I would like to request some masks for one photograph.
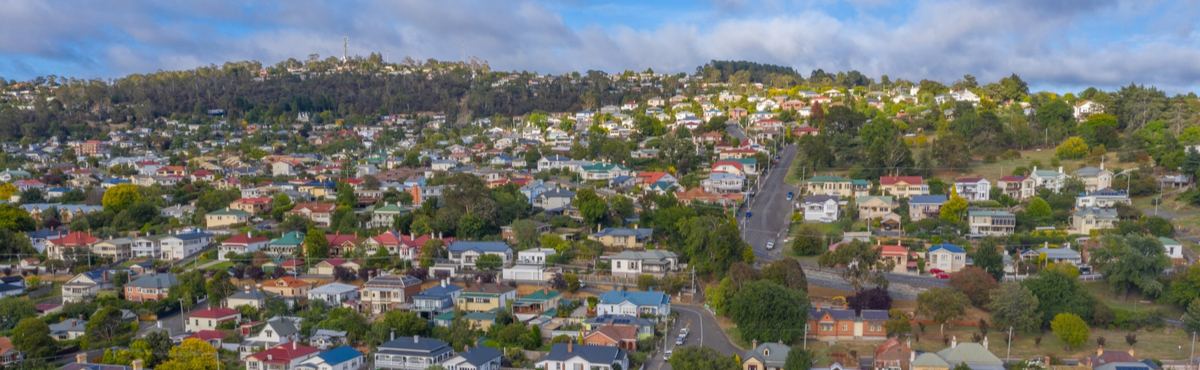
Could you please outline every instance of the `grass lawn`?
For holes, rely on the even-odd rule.
[[[1178,200],[1179,189],[1164,189],[1163,200],[1158,209],[1158,215],[1171,220],[1175,227],[1176,233],[1176,239],[1184,243],[1187,239],[1200,237],[1200,207],[1193,206]],[[1138,197],[1132,199],[1134,207],[1139,209],[1147,216],[1155,216],[1155,208],[1154,201],[1159,195],[1155,194],[1150,196]]]
[[[1171,305],[1161,304],[1145,298],[1141,295],[1135,292],[1130,293],[1125,297],[1113,290],[1111,286],[1101,281],[1081,283],[1084,287],[1093,296],[1110,307],[1116,309],[1128,310],[1132,311],[1156,309],[1168,318],[1178,318],[1185,312],[1178,307]]]
[[[207,267],[205,270],[210,271],[224,271],[234,266],[234,263],[231,261],[224,261]]]

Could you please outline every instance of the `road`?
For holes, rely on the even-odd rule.
[[[788,171],[797,153],[796,145],[788,145],[781,150],[779,163],[771,166],[770,170],[760,181],[759,188],[750,200],[748,206],[744,208],[752,214],[749,220],[745,220],[746,211],[739,215],[743,220],[743,238],[753,247],[757,263],[767,263],[779,258],[783,255],[781,251],[787,248],[781,242],[789,224],[793,208],[792,201],[787,200],[787,193],[792,191],[796,197],[800,194],[794,187],[787,185],[784,181]],[[776,246],[771,250],[765,249],[767,242],[772,240],[776,241]]]
[[[137,334],[138,338],[144,336],[154,330],[158,330],[161,323],[161,329],[167,330],[168,334],[172,336],[184,333],[184,321],[186,313],[182,311],[176,311],[159,316],[159,319],[155,322],[147,322],[141,323]],[[207,301],[200,302],[193,307],[189,307],[185,312],[192,312],[198,310],[204,309],[208,307]]]
[[[673,350],[677,347],[675,341],[683,327],[688,328],[689,334],[684,342],[683,346],[701,346],[714,349],[725,355],[743,354],[743,350],[734,345],[721,329],[712,313],[702,306],[673,304],[672,309],[678,313],[677,319],[667,333],[665,348]],[[664,361],[662,351],[655,351],[644,365],[645,369],[658,370],[666,370],[671,369],[670,365]]]

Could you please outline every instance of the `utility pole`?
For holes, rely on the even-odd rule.
[[[1011,325],[1008,329],[1008,339],[1007,344],[1006,359],[1005,361],[1006,363],[1011,361],[1011,345],[1013,328]]]
[[[803,338],[803,349],[807,351],[807,338],[809,329],[809,325],[806,321],[805,326]]]
[[[1197,334],[1194,330],[1192,334],[1191,350],[1188,361],[1189,361],[1189,367],[1191,367],[1195,366],[1195,350],[1196,336]]]

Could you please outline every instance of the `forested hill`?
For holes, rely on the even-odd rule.
[[[35,91],[22,100],[9,99],[0,105],[0,141],[44,138],[52,135],[73,138],[88,137],[102,130],[104,124],[141,124],[163,116],[183,120],[203,118],[211,108],[223,110],[227,119],[259,123],[286,122],[301,112],[329,112],[334,116],[358,123],[371,122],[380,115],[419,112],[444,112],[452,120],[462,113],[463,101],[471,116],[518,115],[536,110],[569,111],[636,98],[629,91],[659,94],[645,89],[618,89],[607,75],[599,73],[541,76],[530,73],[493,72],[467,63],[430,62],[401,65],[374,63],[364,59],[354,61],[353,69],[332,61],[300,62],[290,61],[264,68],[256,62],[240,62],[191,70],[132,75],[111,81],[41,78],[33,82],[5,83],[6,91]]]

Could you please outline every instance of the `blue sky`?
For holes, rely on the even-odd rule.
[[[844,0],[676,0],[654,1],[524,0],[359,1],[305,0],[271,2],[118,0],[110,2],[7,0],[0,4],[0,77],[21,80],[48,74],[85,78],[111,78],[133,73],[183,69],[235,60],[259,60],[270,64],[289,58],[304,59],[308,54],[341,55],[342,37],[349,36],[352,55],[380,51],[388,61],[480,57],[497,69],[556,73],[594,69],[613,72],[627,69],[689,72],[711,59],[748,60],[792,66],[806,74],[816,68],[832,71],[856,69],[875,77],[954,81],[969,73],[985,83],[1016,72],[1037,88],[1071,92],[1090,86],[1112,88],[1131,83],[1155,85],[1175,93],[1200,90],[1200,1],[1116,0],[1074,1],[1060,0]]]

